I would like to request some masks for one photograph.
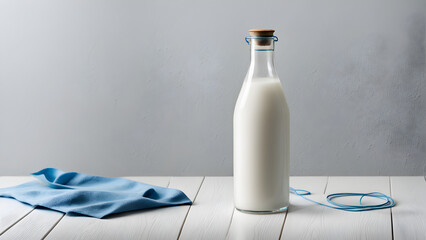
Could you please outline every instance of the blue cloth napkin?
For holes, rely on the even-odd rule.
[[[29,204],[33,206],[40,206],[51,209],[70,214],[80,214],[98,218],[101,218],[110,214],[135,210],[154,208],[168,206],[187,204],[192,204],[191,200],[180,190],[150,185],[121,178],[112,178],[88,175],[75,172],[66,172],[53,168],[47,168],[31,174],[40,181],[34,181],[7,188],[0,188],[0,197],[4,197],[13,198],[21,202]]]

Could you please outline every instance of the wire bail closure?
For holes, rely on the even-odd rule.
[[[276,42],[278,41],[278,37],[277,36],[267,37],[251,36],[247,36],[246,38],[245,36],[245,40],[249,46],[250,43],[248,39],[273,39],[275,43]]]

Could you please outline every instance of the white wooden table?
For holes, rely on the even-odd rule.
[[[78,216],[68,216],[59,212],[30,207],[12,199],[0,198],[0,239],[199,239],[426,239],[426,183],[423,177],[328,177],[291,177],[291,187],[309,190],[314,194],[309,197],[315,200],[324,202],[325,195],[337,192],[367,192],[378,191],[392,196],[398,202],[395,208],[364,212],[346,212],[315,205],[295,195],[291,195],[291,205],[287,213],[264,215],[255,215],[245,214],[235,210],[233,204],[233,190],[232,177],[129,177],[129,179],[182,190],[195,202],[191,205],[172,207],[118,214],[102,219]],[[0,177],[0,187],[11,186],[29,181],[32,177]]]

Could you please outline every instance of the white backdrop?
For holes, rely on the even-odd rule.
[[[291,175],[422,175],[426,159],[426,140],[425,19],[426,5],[424,0],[321,1],[307,0],[265,1],[222,1],[160,0],[156,1],[108,0],[0,0],[0,175],[25,174],[47,167],[111,176],[126,175],[232,175],[232,115],[235,102],[249,63],[249,49],[243,39],[249,28],[275,28],[280,39],[276,46],[276,66],[285,90],[291,113]]]

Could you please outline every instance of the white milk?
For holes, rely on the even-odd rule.
[[[251,211],[277,211],[285,209],[289,204],[289,111],[281,84],[278,78],[254,78],[245,80],[237,101],[234,113],[234,200],[236,208],[240,210]]]

